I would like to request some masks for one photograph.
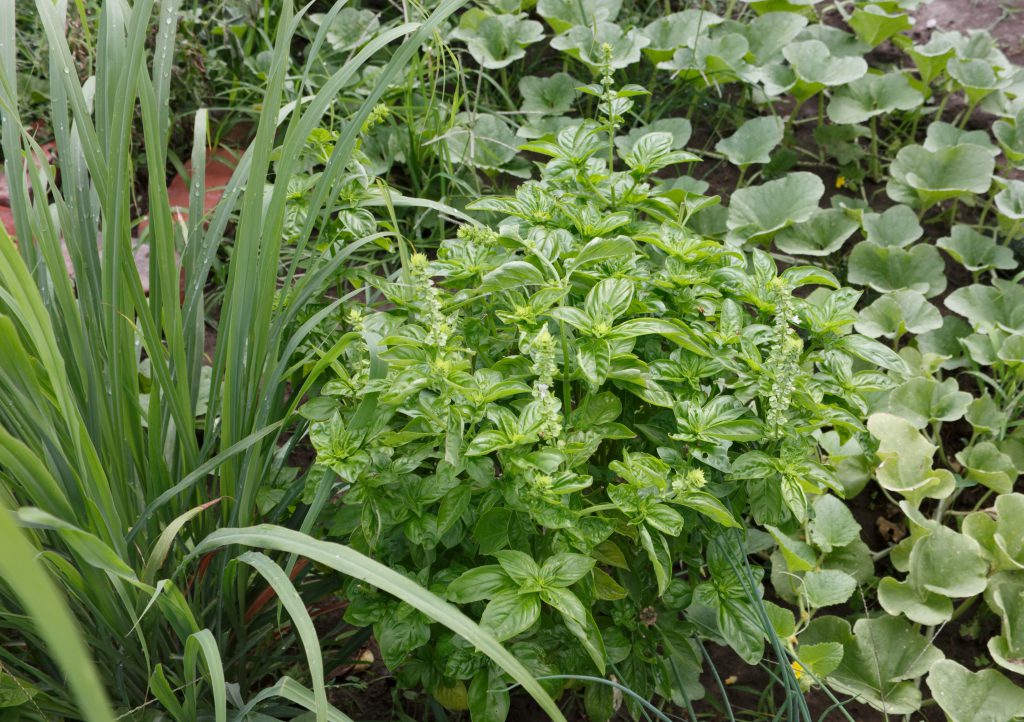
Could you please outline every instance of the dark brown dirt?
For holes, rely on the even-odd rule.
[[[329,692],[331,703],[353,718],[370,722],[390,722],[396,719],[394,699],[395,686],[392,677],[375,674],[376,670],[371,670],[364,679],[352,678],[342,681]]]
[[[926,41],[934,30],[966,32],[970,30],[988,30],[999,43],[1009,60],[1018,65],[1024,64],[1024,0],[934,0],[929,4],[924,6],[915,13],[914,33],[920,33],[921,40]]]

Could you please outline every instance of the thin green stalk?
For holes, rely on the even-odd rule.
[[[1022,219],[1016,219],[1002,241],[1002,245],[1009,248],[1017,238],[1018,235],[1022,226]]]
[[[879,152],[878,131],[877,116],[873,116],[870,120],[871,144],[871,156],[872,178],[877,182],[881,176],[881,166]]]

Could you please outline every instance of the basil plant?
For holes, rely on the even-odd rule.
[[[579,693],[592,719],[610,719],[621,697],[608,685],[564,679],[565,675],[612,678],[644,697],[682,704],[700,697],[701,639],[730,644],[750,664],[765,653],[758,574],[746,574],[744,536],[751,525],[804,524],[815,511],[808,499],[845,489],[818,441],[826,435],[841,442],[863,435],[863,396],[886,382],[875,366],[901,371],[902,361],[887,347],[852,332],[858,295],[815,266],[779,268],[764,251],[747,254],[688,229],[689,215],[719,199],[697,196],[664,179],[675,166],[697,159],[677,147],[671,133],[633,130],[625,144],[613,137],[639,88],[614,89],[606,82],[581,89],[597,97],[601,119],[577,121],[526,149],[545,157],[537,179],[520,185],[513,196],[485,197],[474,205],[493,225],[465,225],[441,244],[434,258],[407,252],[400,276],[374,280],[377,302],[347,308],[333,377],[306,406],[318,463],[337,483],[327,533],[426,584],[484,625],[555,693]],[[384,661],[408,687],[421,685],[450,709],[469,709],[475,722],[506,719],[509,680],[468,644],[407,605],[358,582],[349,582],[347,621],[373,628]],[[627,697],[633,716],[641,710]]]

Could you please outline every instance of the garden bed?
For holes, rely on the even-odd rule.
[[[1024,12],[993,0],[769,0],[675,3],[581,0],[312,3],[86,2],[0,8],[0,114],[6,175],[0,175],[0,442],[0,600],[0,719],[469,720],[1012,720],[1024,718],[1024,273]]]

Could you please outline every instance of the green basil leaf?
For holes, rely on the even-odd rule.
[[[447,595],[450,600],[456,603],[469,603],[493,597],[502,592],[515,591],[516,587],[508,573],[504,571],[500,565],[486,565],[469,570],[464,573],[452,582],[447,589]]]
[[[540,566],[530,556],[523,552],[515,550],[503,550],[494,554],[502,568],[519,586],[529,583],[533,583],[541,577]]]
[[[493,598],[486,607],[481,618],[481,624],[492,632],[499,641],[504,641],[524,632],[534,625],[539,620],[541,604],[537,593],[522,594],[515,592],[502,592]]]
[[[545,585],[556,587],[566,587],[570,586],[587,575],[595,565],[595,559],[580,554],[568,553],[559,553],[545,560],[540,569],[539,575]]]

